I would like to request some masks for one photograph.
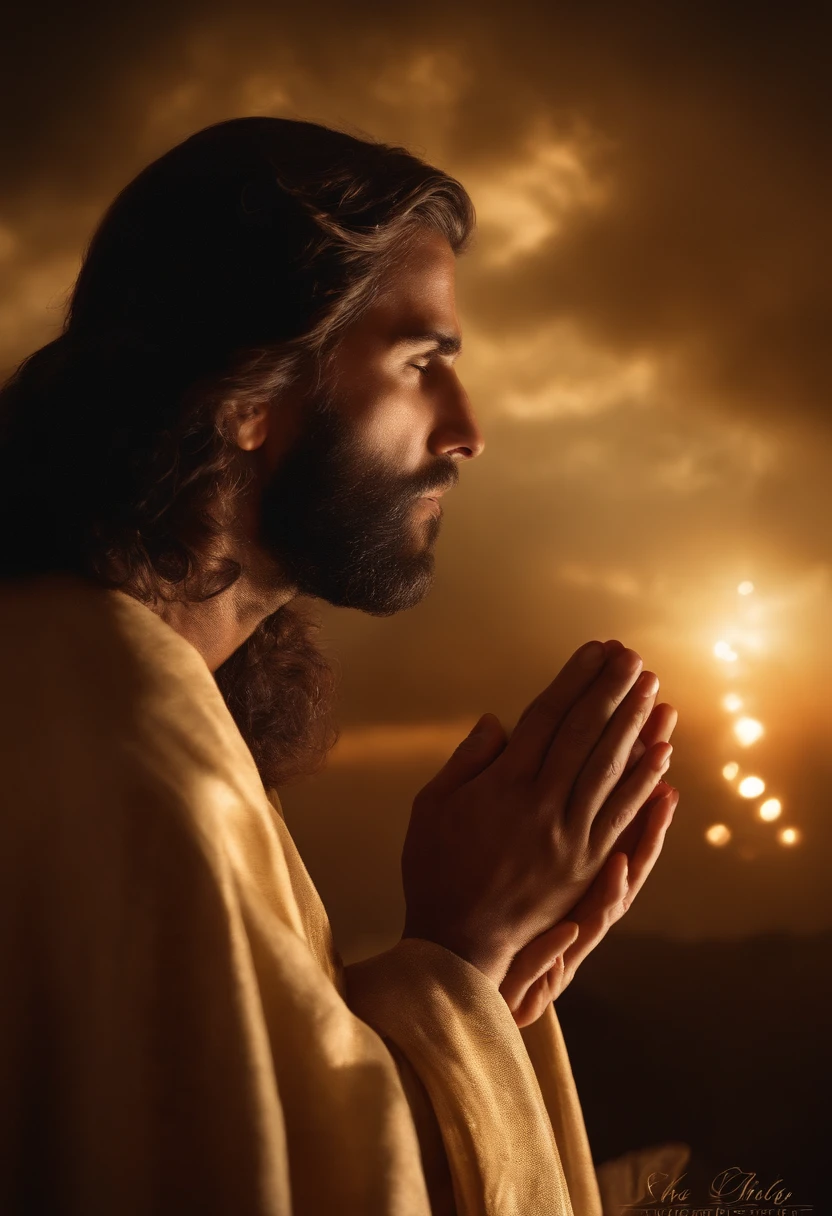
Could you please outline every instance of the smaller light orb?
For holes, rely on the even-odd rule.
[[[707,829],[705,833],[705,838],[711,845],[718,846],[724,846],[731,838],[731,833],[729,828],[724,824],[714,824]]]
[[[737,776],[739,772],[739,765],[735,762],[729,762],[723,767],[722,772],[724,778],[729,781],[733,781]]]
[[[783,828],[778,834],[779,842],[785,845],[791,846],[799,842],[800,838],[800,834],[795,828]]]
[[[741,796],[748,799],[756,798],[764,792],[765,788],[765,783],[761,778],[754,776],[750,776],[743,779],[739,784],[738,789]]]
[[[723,699],[723,705],[726,711],[730,713],[736,713],[743,707],[743,701],[736,693],[728,693]]]
[[[715,643],[713,650],[714,655],[719,659],[726,662],[735,662],[739,656],[737,654],[726,640],[720,640]]]
[[[762,820],[769,822],[778,818],[782,811],[782,803],[777,798],[770,798],[763,802],[759,808],[759,815]]]
[[[754,586],[753,582],[747,580],[740,583],[737,589],[740,595],[745,596],[752,594],[754,590]]]
[[[764,734],[764,726],[758,721],[748,717],[742,717],[734,725],[734,734],[741,745],[745,747],[750,746],[758,740]]]

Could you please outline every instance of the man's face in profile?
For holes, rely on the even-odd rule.
[[[321,392],[300,402],[298,432],[286,451],[277,451],[286,439],[271,421],[262,452],[268,468],[261,499],[260,543],[299,593],[376,615],[388,615],[416,605],[431,587],[434,567],[433,546],[441,526],[441,507],[424,496],[452,489],[458,479],[457,461],[480,454],[484,446],[467,397],[453,366],[461,340],[455,306],[455,255],[444,237],[426,231],[404,263],[391,273],[368,311],[345,331],[330,361]]]

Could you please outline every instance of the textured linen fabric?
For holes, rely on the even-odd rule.
[[[410,939],[367,961],[345,968],[334,947],[328,917],[284,821],[277,790],[267,790],[206,664],[196,649],[141,602],[69,575],[51,575],[0,586],[0,643],[3,667],[0,876],[0,1212],[79,1216],[218,1213],[250,1216],[601,1216],[600,1196],[572,1075],[553,1005],[534,1027],[519,1032],[495,984],[471,965],[434,943]]]

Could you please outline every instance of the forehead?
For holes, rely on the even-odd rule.
[[[442,329],[457,329],[455,298],[455,280],[456,258],[448,241],[438,233],[428,231],[420,233],[415,243],[385,274],[380,283],[378,294],[362,318],[364,331],[373,330],[384,334],[392,340],[397,334]]]

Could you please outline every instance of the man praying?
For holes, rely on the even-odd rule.
[[[202,129],[146,167],[110,204],[85,253],[60,335],[24,360],[0,391],[2,529],[3,795],[0,826],[0,1212],[60,1216],[210,1216],[601,1216],[600,1196],[579,1102],[553,1002],[582,960],[630,905],[657,859],[679,795],[664,781],[676,711],[656,702],[658,681],[621,642],[588,641],[534,699],[510,734],[487,712],[414,801],[401,864],[407,913],[400,940],[384,954],[344,967],[325,910],[282,816],[278,787],[320,770],[334,742],[335,675],[315,642],[316,623],[302,597],[383,617],[416,606],[430,590],[445,494],[464,492],[464,467],[485,445],[456,366],[463,346],[454,293],[455,263],[474,233],[474,207],[460,182],[402,149],[302,121],[249,116]]]

